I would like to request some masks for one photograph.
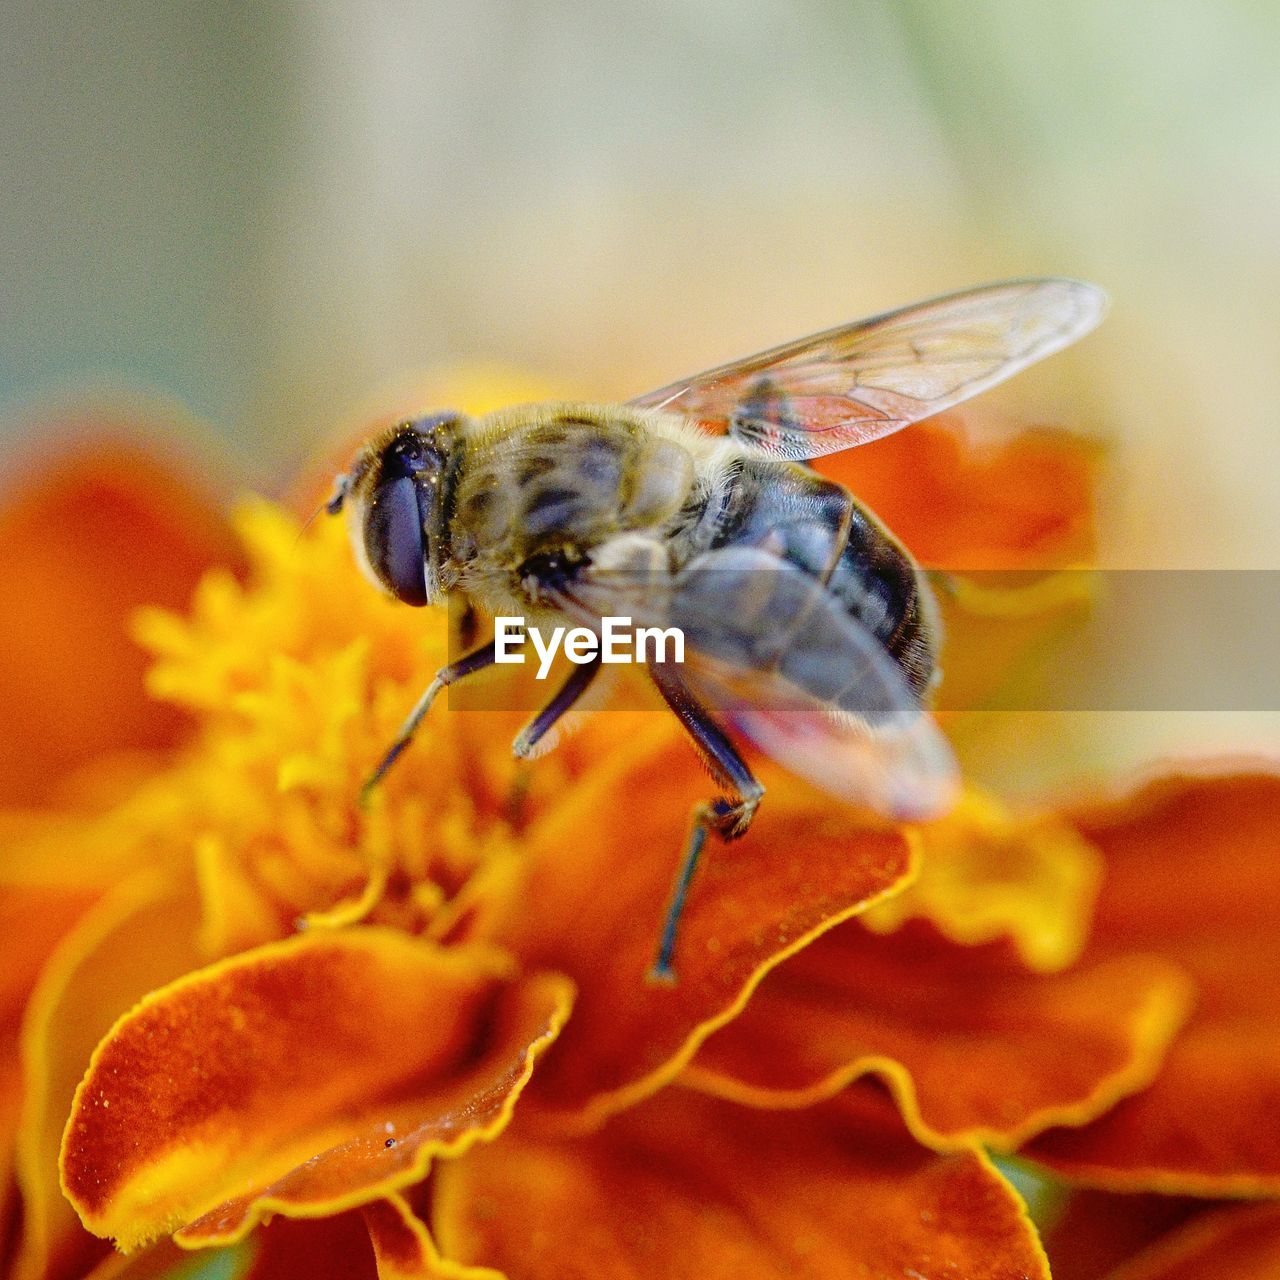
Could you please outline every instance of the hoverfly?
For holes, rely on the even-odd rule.
[[[945,810],[957,785],[953,755],[923,705],[934,681],[939,629],[927,582],[906,550],[845,488],[805,467],[805,460],[870,442],[968,399],[1081,337],[1101,320],[1106,296],[1090,284],[1066,279],[1032,279],[979,287],[829,330],[674,383],[623,404],[555,403],[507,409],[474,419],[451,411],[402,422],[368,441],[336,486],[328,511],[347,509],[356,556],[373,582],[408,605],[421,606],[456,593],[482,612],[597,626],[608,616],[681,626],[688,649],[684,664],[652,659],[647,673],[692,740],[722,794],[695,809],[650,977],[672,982],[678,921],[707,834],[730,842],[747,832],[764,793],[734,744],[741,737],[837,797],[910,821]],[[517,757],[538,755],[599,673],[599,660],[579,666],[514,740]],[[365,788],[381,779],[410,741],[439,691],[495,662],[492,642],[439,671]]]

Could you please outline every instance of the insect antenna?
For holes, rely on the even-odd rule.
[[[294,540],[292,550],[295,552],[303,537],[322,511],[331,516],[339,514],[342,510],[347,494],[349,481],[345,472],[335,478],[333,490],[329,496],[318,503],[308,516],[300,528]]]

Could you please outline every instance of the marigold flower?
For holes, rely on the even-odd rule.
[[[11,580],[0,607],[30,610],[33,645],[0,674],[4,708],[30,720],[6,790],[0,1139],[18,1174],[9,1262],[16,1277],[177,1273],[182,1249],[219,1249],[240,1275],[313,1276],[834,1275],[1047,1276],[1047,1260],[1020,1198],[987,1152],[1015,1154],[1102,1185],[1221,1195],[1274,1193],[1276,1144],[1247,1122],[1277,1078],[1254,1036],[1275,1005],[1228,989],[1232,965],[1269,975],[1275,952],[1237,929],[1226,886],[1246,876],[1260,928],[1280,889],[1266,854],[1280,781],[1271,776],[1180,779],[1102,811],[1021,816],[972,791],[952,816],[918,829],[873,826],[774,770],[760,820],[742,843],[707,859],[683,923],[678,987],[644,983],[687,813],[704,785],[673,721],[644,711],[606,712],[532,768],[511,759],[512,716],[440,709],[365,813],[355,804],[361,782],[444,655],[444,624],[378,598],[358,575],[336,523],[311,526],[261,499],[240,506],[232,538],[191,487],[110,450],[79,453],[5,515]],[[1062,565],[1088,554],[1088,462],[1048,432],[975,454],[945,424],[922,427],[836,463],[907,542],[938,565]],[[1187,1112],[1212,1069],[1236,1081],[1239,1118]],[[74,598],[93,603],[96,641],[66,630]],[[124,619],[149,600],[128,625],[151,655],[144,696]],[[82,552],[110,534],[109,568]],[[138,1261],[105,1261],[104,1237]]]

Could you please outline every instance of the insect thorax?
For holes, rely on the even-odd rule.
[[[471,594],[483,595],[493,588],[495,576],[509,575],[531,557],[556,553],[572,561],[587,557],[597,545],[621,533],[638,532],[659,536],[685,506],[695,488],[696,452],[709,443],[665,419],[621,406],[562,404],[501,411],[477,422],[467,436],[453,496],[450,532],[450,564],[460,584]]]

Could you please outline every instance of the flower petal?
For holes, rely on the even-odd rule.
[[[365,1107],[355,1120],[343,1123],[328,1137],[340,1139],[263,1187],[223,1202],[180,1231],[175,1238],[186,1247],[201,1247],[239,1237],[264,1216],[279,1212],[309,1217],[361,1204],[422,1179],[435,1157],[450,1158],[478,1142],[492,1141],[503,1130],[538,1058],[562,1028],[572,1002],[572,986],[560,975],[541,973],[502,993],[486,1011],[486,1026],[474,1029],[466,1066],[427,1095],[419,1087],[376,1108]],[[317,1146],[310,1138],[300,1148]]]
[[[442,1259],[426,1227],[403,1197],[394,1195],[367,1205],[362,1210],[373,1247],[379,1280],[505,1280],[501,1273],[486,1267],[473,1268]]]
[[[93,898],[92,893],[74,888],[11,880],[6,873],[11,869],[6,866],[0,874],[0,1034],[7,1036],[16,1032],[32,988],[60,938],[88,908]]]
[[[1050,972],[1064,968],[1079,955],[1087,936],[1101,871],[1100,858],[1070,824],[1054,816],[1014,817],[989,796],[969,790],[948,816],[922,827],[920,876],[902,891],[871,907],[860,919],[877,934],[891,932],[910,919],[929,919],[945,937],[967,946],[1008,938],[1028,969]]]
[[[1025,1180],[1030,1179],[1028,1200],[1034,1207],[1038,1190],[1043,1203],[1031,1212],[1042,1230],[1042,1241],[1051,1264],[1054,1280],[1113,1280],[1112,1273],[1121,1262],[1134,1256],[1155,1240],[1180,1226],[1193,1214],[1203,1209],[1202,1201],[1151,1194],[1121,1194],[1086,1188],[1068,1188],[1055,1180],[1043,1183],[1023,1164],[1017,1171],[1020,1190]]]
[[[7,1051],[0,1063],[0,1167],[7,1169],[11,1167],[13,1148],[16,1140],[21,1102],[21,1079],[16,1060],[16,1054]],[[13,1218],[16,1208],[16,1189],[8,1176],[0,1182],[0,1241],[9,1241],[12,1237]]]
[[[283,1217],[276,1218],[235,1248],[256,1247],[254,1261],[244,1280],[376,1280],[376,1269],[367,1233],[360,1212],[349,1212],[314,1220],[298,1221]],[[208,1254],[198,1256],[192,1261],[205,1262]],[[226,1250],[218,1250],[218,1256],[225,1256]]]
[[[0,879],[0,1168],[10,1169],[19,1134],[23,1086],[19,1055],[19,1028],[31,989],[62,934],[82,915],[93,899],[87,892],[55,885],[9,881],[7,875]],[[16,1203],[16,1187],[10,1177],[0,1178],[0,1242],[11,1239],[10,1218]]]
[[[1095,603],[1100,588],[1098,575],[1088,569],[1067,568],[1019,575],[1001,585],[984,576],[957,572],[934,578],[935,598],[940,609],[942,646],[937,665],[944,677],[934,700],[934,710],[957,747],[966,745],[956,732],[964,730],[972,718],[991,708],[1052,706],[1062,693],[1053,659],[1070,627],[1079,627]]]
[[[1221,1209],[1196,1218],[1142,1252],[1112,1273],[1109,1280],[1273,1280],[1280,1272],[1280,1205],[1267,1204]]]
[[[922,925],[908,926],[892,936],[874,937],[855,922],[839,928],[769,976],[740,1017],[706,1041],[683,1080],[695,1087],[759,1107],[795,1107],[834,1095],[862,1074],[876,1074],[891,1088],[911,1129],[921,1141],[944,1150],[978,1140],[1006,1150],[1052,1124],[1082,1123],[1151,1079],[1184,1013],[1188,994],[1180,972],[1155,957],[1122,958],[1052,977],[1030,974],[1000,946],[957,947]]]
[[[18,1178],[23,1197],[23,1225],[14,1272],[16,1280],[45,1276],[50,1269],[64,1270],[98,1253],[102,1245],[86,1235],[58,1185],[58,1156],[62,1133],[77,1088],[93,1049],[115,1019],[149,991],[177,977],[201,962],[194,940],[200,914],[193,894],[157,872],[141,871],[123,881],[82,916],[50,957],[28,1003],[22,1031],[22,1054],[25,1083],[21,1129],[16,1153]]]
[[[566,801],[530,832],[531,870],[522,910],[502,939],[531,966],[568,972],[580,988],[574,1018],[536,1083],[538,1099],[555,1107],[578,1109],[585,1125],[643,1097],[674,1077],[705,1037],[737,1013],[765,972],[830,927],[905,881],[912,873],[912,853],[902,833],[861,828],[847,812],[792,780],[770,793],[750,834],[728,846],[710,842],[688,900],[675,955],[678,984],[664,987],[647,981],[674,873],[686,841],[690,808],[708,786],[673,756],[669,725],[659,719],[649,742],[633,740],[577,784]]]
[[[420,1179],[434,1154],[456,1152],[501,1131],[540,1051],[553,1039],[569,1009],[570,993],[566,980],[547,974],[516,982],[508,959],[482,947],[440,949],[389,930],[369,928],[292,938],[210,966],[154,994],[118,1022],[94,1054],[63,1138],[63,1186],[90,1231],[114,1237],[124,1249],[184,1226],[179,1242],[190,1246],[230,1243],[268,1213],[331,1214]]]
[[[1276,922],[1280,917],[1280,775],[1175,777],[1150,786],[1132,798],[1078,817],[1081,833],[1103,851],[1107,866],[1088,955],[1102,958],[1137,948],[1165,953],[1187,969],[1200,989],[1195,1012],[1152,1086],[1083,1129],[1045,1134],[1027,1154],[1092,1185],[1205,1195],[1280,1194],[1280,1128],[1273,1121],[1280,1109],[1280,948],[1276,944]]]
[[[1054,430],[1030,429],[1004,442],[974,444],[964,425],[966,414],[945,414],[861,448],[816,461],[819,470],[846,485],[886,523],[922,563],[929,566],[971,570],[1063,567],[1092,559],[1096,447],[1080,437]]]
[[[234,545],[207,492],[184,467],[123,440],[120,429],[107,424],[98,430],[119,438],[59,446],[54,463],[31,466],[0,514],[0,628],[6,636],[6,658],[0,666],[0,709],[6,724],[23,728],[0,736],[0,803],[31,805],[50,796],[61,774],[103,752],[119,748],[152,748],[170,743],[184,722],[178,713],[143,696],[145,656],[126,633],[127,619],[137,605],[150,602],[174,606],[185,603],[202,571],[214,562],[234,562]]]
[[[433,1228],[445,1256],[497,1266],[525,1280],[574,1280],[604,1276],[660,1276],[667,1280],[700,1280],[704,1277],[956,1276],[971,1280],[1048,1280],[1047,1264],[1018,1197],[976,1150],[939,1157],[920,1151],[877,1096],[855,1111],[849,1099],[797,1114],[747,1112],[672,1088],[578,1140],[550,1143],[510,1130],[500,1142],[439,1170]]]
[[[1004,587],[992,583],[990,570],[1071,570],[1094,559],[1095,446],[1079,437],[1048,430],[1029,430],[1004,441],[976,443],[964,425],[974,411],[946,414],[866,446],[816,461],[819,470],[850,487],[927,568],[956,571],[935,582],[943,623],[940,668],[946,675],[936,702],[947,725],[949,710],[966,711],[997,701],[1015,680],[1036,679],[1036,662],[1049,640],[1078,618],[1091,597],[1088,576],[1070,571]]]

